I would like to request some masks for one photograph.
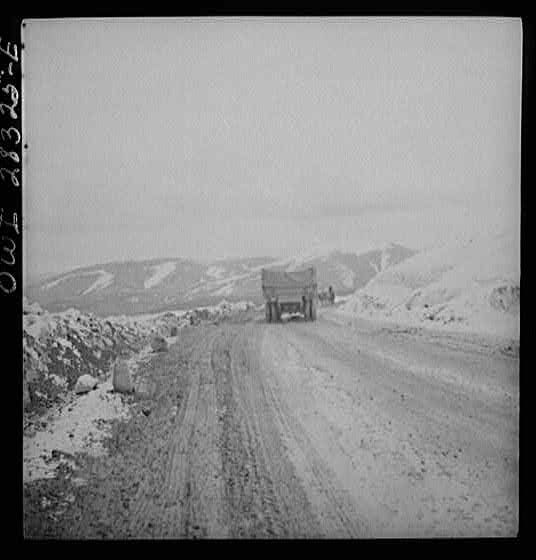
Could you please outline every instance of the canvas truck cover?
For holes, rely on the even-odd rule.
[[[306,320],[316,321],[316,303],[317,291],[316,270],[313,266],[302,270],[287,271],[280,269],[262,269],[261,277],[262,281],[262,289],[265,300],[266,322],[280,321],[283,313],[302,313]]]
[[[316,270],[312,267],[307,269],[292,271],[287,271],[272,269],[262,269],[262,288],[291,288],[303,288],[312,287],[316,282]]]

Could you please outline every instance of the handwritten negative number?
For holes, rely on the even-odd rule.
[[[6,138],[10,140],[10,141],[14,141],[15,144],[19,144],[21,139],[21,137],[20,133],[17,129],[13,127],[9,127],[8,129],[2,128],[1,131],[1,136],[3,141],[7,140],[6,139]],[[12,139],[12,133],[16,134],[16,140]]]
[[[5,180],[4,173],[5,172],[11,176],[11,180],[13,185],[17,187],[19,186],[19,184],[18,180],[15,176],[15,173],[21,171],[17,168],[12,171],[8,169],[4,168],[0,168],[0,177],[4,180]]]
[[[15,212],[12,213],[12,222],[8,222],[4,217],[4,209],[0,207],[0,227],[3,225],[7,226],[12,227],[17,235],[19,234],[18,219],[17,213]]]
[[[9,157],[18,164],[20,160],[17,153],[13,151],[8,152],[1,147],[0,148],[0,157]]]
[[[1,236],[2,241],[3,240],[7,240],[11,243],[12,247],[12,248],[7,247],[3,245],[2,248],[3,252],[4,252],[8,253],[11,258],[11,262],[6,261],[3,257],[0,257],[0,261],[1,261],[6,264],[10,265],[14,265],[15,263],[14,251],[16,250],[16,245],[15,243],[10,237],[6,236]]]
[[[0,262],[12,267],[15,263],[16,243],[10,236],[0,235]],[[0,115],[8,115],[14,119],[18,118],[15,108],[19,102],[19,92],[13,84],[8,84],[0,89],[11,98],[11,106],[1,101],[0,106]],[[0,128],[1,142],[17,146],[21,141],[21,135],[18,129],[12,126],[8,128]],[[6,271],[0,271],[0,289],[3,293],[10,294],[16,290],[17,285],[14,276]],[[6,55],[15,63],[19,62],[17,45],[8,42],[6,48],[1,44],[3,40],[0,36],[0,52]],[[13,185],[18,187],[19,183],[16,174],[21,172],[19,168],[12,170],[0,166],[0,177],[3,182],[8,174]],[[20,160],[18,154],[5,146],[0,146],[0,159],[8,158],[18,164]],[[18,235],[19,231],[16,211],[13,213],[13,219],[11,223],[4,219],[4,209],[0,208],[0,225],[11,226]],[[13,76],[11,61],[8,68],[8,75]],[[1,70],[0,77],[5,73]]]
[[[1,272],[0,273],[0,277],[2,277],[7,276],[9,279],[11,283],[11,287],[9,288],[4,285],[3,279],[0,283],[0,288],[4,293],[9,294],[13,293],[15,291],[16,287],[16,280],[10,273],[3,271]]]

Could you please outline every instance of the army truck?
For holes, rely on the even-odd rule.
[[[283,313],[301,313],[306,320],[316,321],[316,314],[318,291],[316,270],[313,266],[305,269],[293,271],[286,271],[275,269],[261,269],[262,290],[265,301],[266,318],[267,322],[280,321]]]

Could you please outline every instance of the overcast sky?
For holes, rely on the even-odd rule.
[[[171,257],[284,256],[326,246],[358,251],[393,241],[417,248],[445,243],[489,228],[518,226],[520,205],[521,23],[519,19],[460,18],[252,18],[140,19],[28,21],[24,31],[24,139],[28,146],[24,168],[25,268],[30,275],[114,260]]]

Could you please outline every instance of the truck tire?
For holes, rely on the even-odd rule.
[[[316,300],[313,298],[311,301],[311,319],[312,321],[316,321],[317,313],[317,308],[316,310],[317,305],[316,304]]]
[[[279,305],[276,301],[276,303],[274,303],[274,314],[275,320],[276,322],[280,322],[281,318],[281,310]]]
[[[271,322],[272,318],[272,312],[271,303],[267,302],[265,305],[266,320],[269,324]]]
[[[310,300],[308,299],[305,300],[304,309],[304,317],[305,321],[309,321],[310,319]]]

